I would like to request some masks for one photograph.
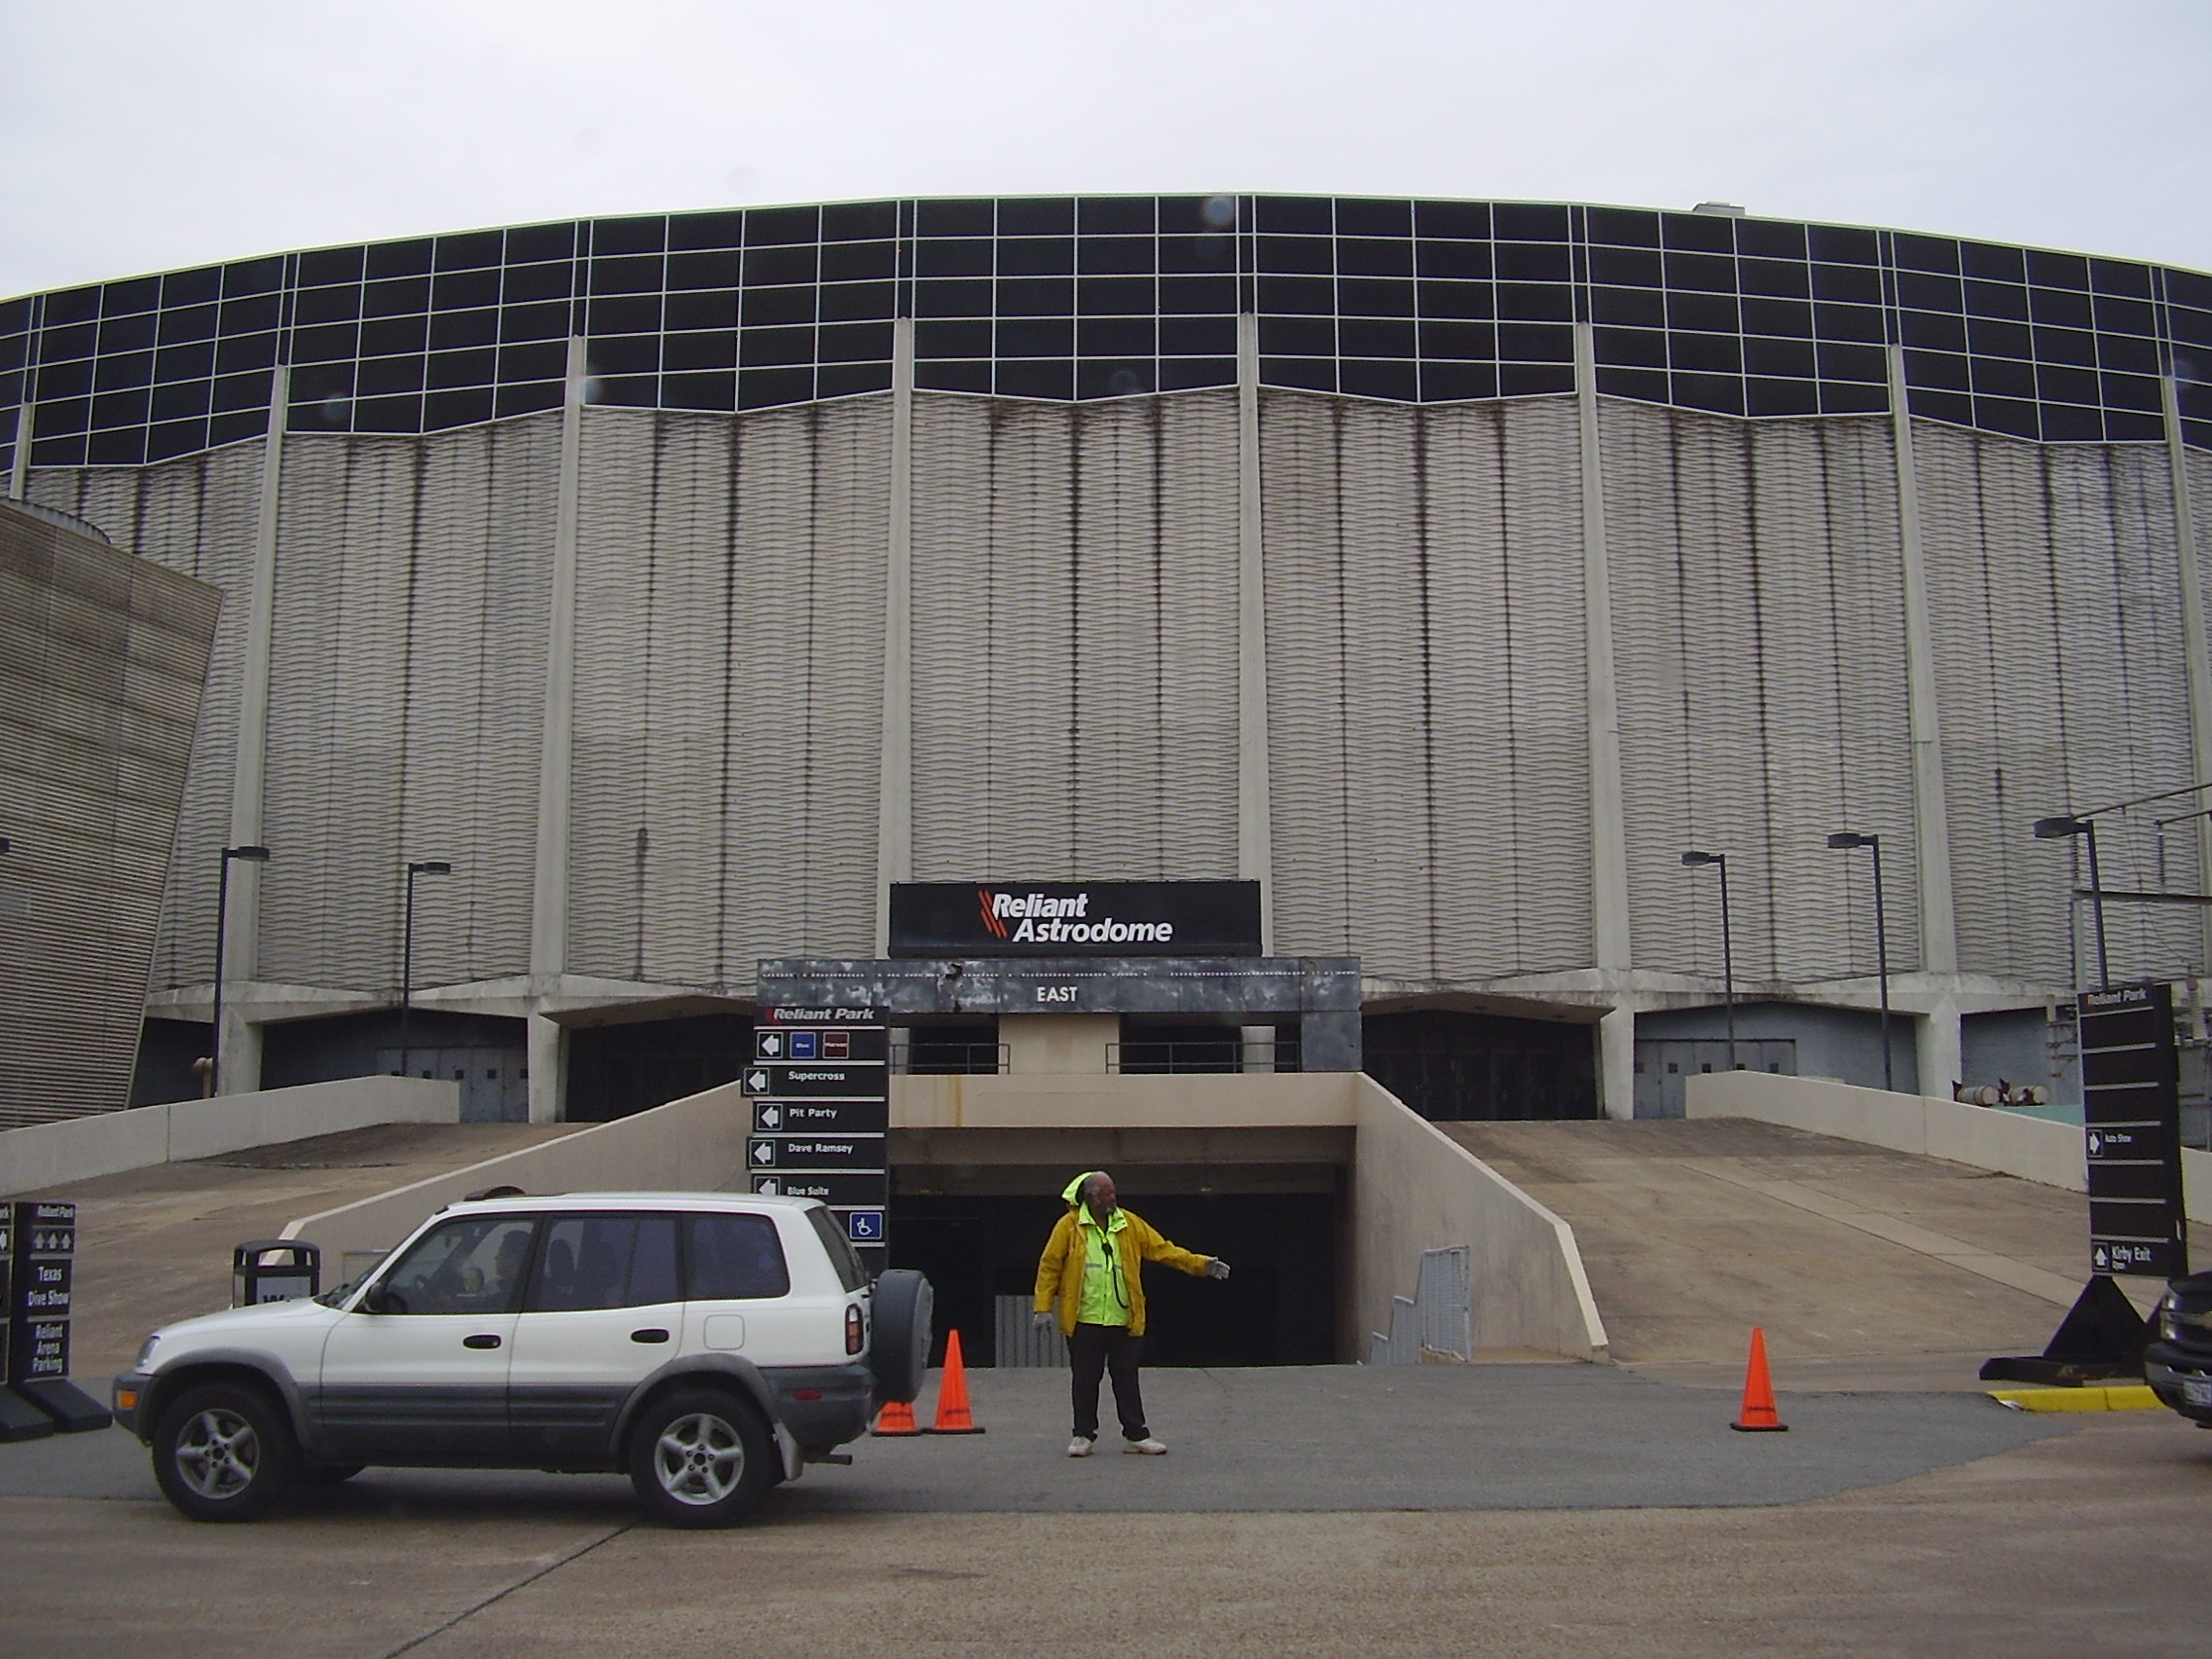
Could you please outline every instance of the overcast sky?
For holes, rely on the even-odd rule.
[[[0,0],[0,295],[329,242],[585,215],[896,195],[1242,190],[1581,201],[1681,206],[1715,198],[1777,216],[1916,228],[2212,267],[2212,0],[955,0],[605,1],[381,0]]]

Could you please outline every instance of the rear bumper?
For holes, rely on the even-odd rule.
[[[2145,1381],[2163,1404],[2190,1419],[2212,1426],[2212,1355],[2197,1354],[2164,1342],[2155,1342],[2147,1346],[2144,1356]]]
[[[873,1413],[873,1378],[866,1364],[856,1364],[822,1367],[762,1367],[759,1374],[771,1391],[777,1416],[803,1452],[824,1452],[863,1436]]]

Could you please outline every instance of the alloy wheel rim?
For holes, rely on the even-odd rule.
[[[732,1424],[712,1414],[697,1413],[675,1419],[663,1429],[656,1443],[654,1459],[659,1485],[670,1496],[682,1503],[703,1507],[722,1500],[735,1491],[744,1472],[745,1454],[742,1442]]]
[[[257,1472],[261,1450],[253,1425],[240,1414],[219,1408],[202,1411],[187,1422],[176,1443],[174,1460],[177,1472],[188,1488],[201,1496],[217,1500],[236,1497],[250,1486]]]

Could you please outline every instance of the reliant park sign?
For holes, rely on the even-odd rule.
[[[1259,883],[1244,881],[1071,883],[919,883],[892,885],[890,900],[889,954],[893,957],[993,956],[1077,957],[1089,956],[1258,956],[1261,950]]]

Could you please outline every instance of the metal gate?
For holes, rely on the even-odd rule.
[[[1682,1118],[1685,1114],[1684,1083],[1687,1076],[1728,1070],[1730,1046],[1725,1040],[1639,1040],[1635,1046],[1634,1116],[1639,1119]],[[1736,1068],[1786,1076],[1796,1076],[1795,1039],[1739,1039],[1734,1045]]]

